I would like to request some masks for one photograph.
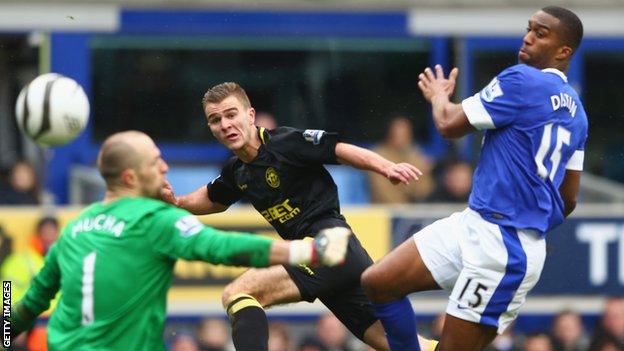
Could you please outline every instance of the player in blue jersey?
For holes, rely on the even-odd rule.
[[[574,13],[561,7],[548,6],[531,16],[518,56],[520,63],[503,71],[480,92],[458,104],[448,101],[454,90],[457,69],[453,69],[447,80],[439,64],[434,71],[428,68],[419,77],[419,86],[424,96],[432,105],[433,118],[438,131],[446,138],[459,138],[475,130],[485,130],[480,159],[476,170],[468,208],[436,222],[423,229],[363,273],[362,283],[385,329],[392,350],[420,350],[416,341],[414,314],[406,295],[413,292],[443,288],[450,292],[446,320],[438,349],[455,351],[482,350],[515,319],[528,293],[538,281],[545,259],[545,233],[562,222],[574,209],[580,181],[588,123],[581,101],[567,81],[566,72],[573,54],[581,42],[583,30],[582,23]]]

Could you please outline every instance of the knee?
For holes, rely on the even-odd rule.
[[[232,296],[236,294],[235,293],[232,288],[232,284],[228,284],[223,291],[221,297],[222,306],[226,309],[228,305]]]
[[[382,288],[384,284],[383,279],[383,275],[381,271],[377,266],[374,265],[367,268],[363,273],[361,277],[361,284],[364,291],[369,298],[374,302],[379,295],[382,291]]]
[[[235,300],[243,296],[247,296],[258,302],[263,308],[266,307],[264,295],[259,294],[249,291],[249,289],[244,287],[244,285],[239,284],[235,281],[225,287],[221,297],[222,307],[227,310],[230,303]]]
[[[223,307],[227,309],[228,305],[231,303],[233,298],[242,293],[246,293],[247,292],[241,290],[233,281],[232,283],[228,284],[224,289],[221,298],[221,300]]]

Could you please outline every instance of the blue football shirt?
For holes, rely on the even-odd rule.
[[[563,202],[558,190],[563,180],[566,169],[582,171],[588,124],[587,117],[578,95],[568,83],[565,74],[554,68],[541,70],[522,64],[505,69],[480,92],[462,101],[462,107],[470,122],[476,128],[485,131],[480,158],[475,172],[473,186],[469,201],[469,207],[480,213],[483,218],[493,223],[525,229],[533,229],[543,233],[563,222]]]

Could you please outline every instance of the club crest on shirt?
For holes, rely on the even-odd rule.
[[[278,175],[276,171],[271,167],[270,167],[266,169],[265,175],[266,181],[269,186],[273,188],[278,188],[280,184],[280,180]]]
[[[313,143],[313,145],[317,145],[320,144],[321,139],[325,132],[326,131],[320,130],[314,130],[308,129],[303,132],[303,136],[306,141]]]
[[[480,93],[482,99],[487,102],[491,102],[496,98],[503,95],[503,92],[500,86],[499,82],[496,77],[481,91],[481,95]]]

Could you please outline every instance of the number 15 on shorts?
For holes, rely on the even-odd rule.
[[[460,309],[464,309],[469,307],[473,309],[478,309],[484,301],[485,294],[488,290],[488,287],[477,281],[472,278],[468,278],[461,289],[458,298],[457,296],[458,306],[456,306]]]

